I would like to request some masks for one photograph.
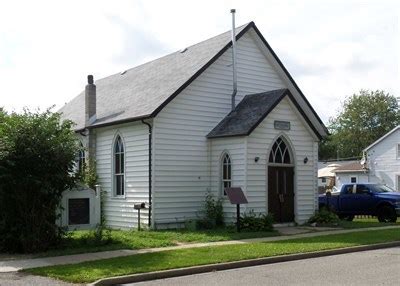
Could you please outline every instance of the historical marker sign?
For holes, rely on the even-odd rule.
[[[225,188],[225,191],[229,199],[231,204],[236,204],[237,210],[237,231],[240,232],[240,204],[246,204],[248,203],[247,199],[244,194],[242,189],[239,187],[233,187],[229,188]]]
[[[231,204],[246,204],[248,203],[247,199],[244,194],[241,188],[239,187],[232,187],[230,188],[225,188],[225,192],[226,192]]]
[[[76,198],[72,199],[68,199],[68,224],[70,225],[74,225],[89,224],[90,222],[90,215],[89,198]]]

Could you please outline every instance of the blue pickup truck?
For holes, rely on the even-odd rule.
[[[396,222],[398,217],[400,216],[400,192],[397,192],[386,186],[381,184],[367,183],[363,184],[344,184],[339,191],[319,195],[319,209],[326,207],[333,211],[342,219],[352,221],[355,215],[368,215],[377,216],[380,222]]]

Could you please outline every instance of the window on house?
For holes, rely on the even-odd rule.
[[[351,177],[350,180],[351,183],[357,183],[357,177]]]
[[[225,188],[230,188],[232,185],[232,167],[231,160],[229,154],[225,153],[224,153],[222,157],[221,168],[222,177],[221,182],[221,187],[223,191],[223,195],[226,196]]]
[[[124,147],[123,142],[120,136],[117,136],[116,141],[115,139],[114,154],[114,167],[113,165],[114,171],[114,194],[117,196],[124,196],[125,192],[124,175]]]
[[[396,153],[396,158],[399,159],[400,159],[400,144],[397,144]]]
[[[322,183],[326,183],[326,178],[324,177],[322,177],[321,180]]]
[[[400,175],[396,175],[396,184],[397,182],[396,190],[399,191],[400,191]]]
[[[86,160],[84,147],[82,143],[80,143],[80,149],[78,153],[77,164],[79,174],[80,173],[82,173],[84,171]]]

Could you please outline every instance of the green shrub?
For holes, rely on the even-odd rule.
[[[96,162],[93,158],[89,158],[88,162],[84,164],[83,172],[80,174],[79,175],[81,176],[80,179],[83,183],[92,189],[95,189],[98,179],[98,177],[96,169]]]
[[[335,213],[331,211],[326,208],[322,208],[313,215],[308,221],[309,224],[315,223],[320,225],[323,224],[335,224],[339,222],[339,218]]]
[[[273,216],[270,214],[263,214],[259,213],[257,214],[253,211],[255,210],[250,210],[250,211],[243,214],[240,218],[240,226],[242,230],[251,231],[269,231],[273,229]]]
[[[75,134],[72,128],[72,122],[67,121],[61,122],[59,114],[52,113],[48,110],[42,113],[38,112],[34,113],[26,110],[21,114],[12,113],[8,114],[0,110],[0,245],[0,251],[15,252],[32,252],[43,251],[59,243],[63,234],[63,229],[56,225],[57,215],[63,191],[73,187],[76,181],[74,173],[74,161],[79,148]]]
[[[198,219],[196,223],[196,227],[199,229],[211,229],[216,227],[220,227],[224,225],[224,220],[222,200],[221,198],[217,199],[216,200],[212,194],[208,192],[206,195],[205,200],[203,212],[205,216],[199,219]]]

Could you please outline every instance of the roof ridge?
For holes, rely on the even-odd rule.
[[[173,55],[180,52],[180,49],[176,51],[172,52],[156,58],[151,60],[127,69],[126,68],[125,73],[133,70],[156,61]],[[224,32],[212,37],[206,39],[188,46],[184,48],[188,49],[203,43],[219,37],[231,31],[232,30],[228,30]],[[235,28],[236,30],[240,30],[243,29],[249,25],[253,25],[255,23],[252,21]],[[106,79],[113,76],[120,74],[121,72],[117,73],[115,73],[99,79],[95,81],[95,82]],[[228,41],[229,42],[232,40]]]
[[[369,145],[365,148],[364,147],[363,152],[365,152],[374,146],[378,144],[386,138],[388,137],[400,128],[400,125],[398,125],[386,133]]]

